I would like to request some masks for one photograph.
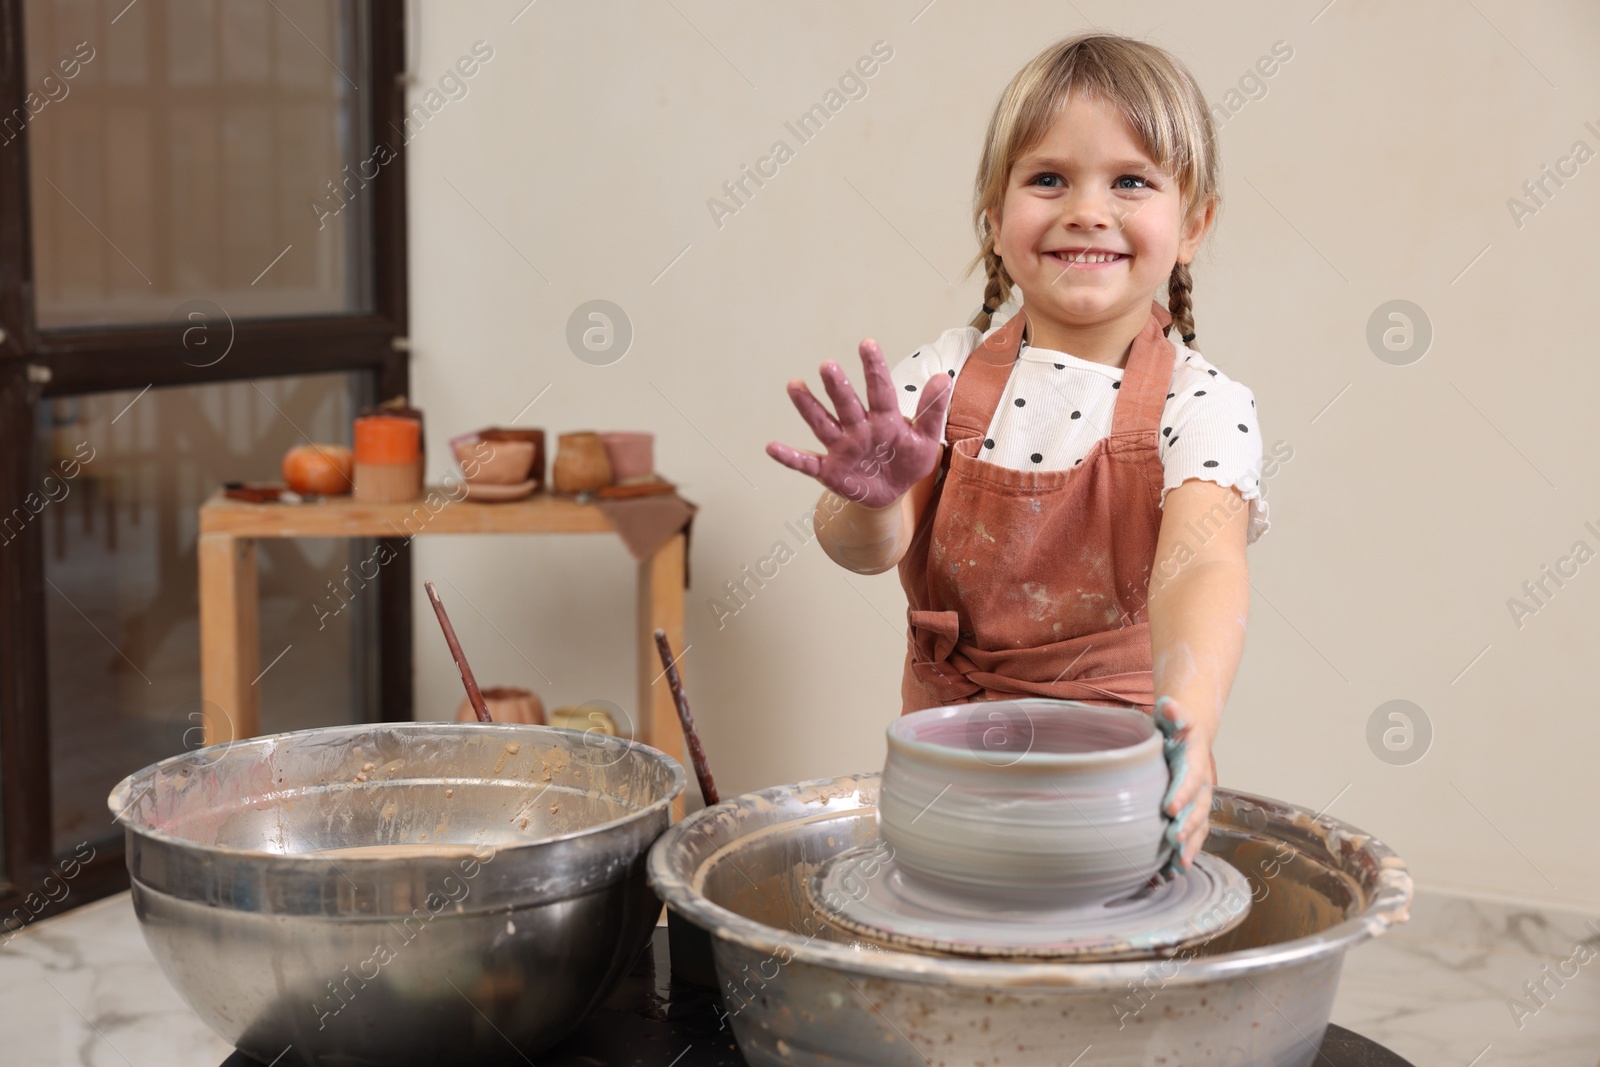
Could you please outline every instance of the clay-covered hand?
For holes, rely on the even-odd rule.
[[[840,367],[831,360],[821,366],[821,375],[836,410],[831,414],[799,378],[788,383],[789,396],[827,451],[820,455],[772,441],[765,451],[783,465],[811,476],[842,497],[871,508],[884,508],[933,471],[941,456],[944,419],[953,387],[946,375],[939,375],[925,385],[913,420],[902,415],[891,376],[877,343],[869,338],[861,342],[859,350],[866,380],[868,404],[865,410]]]
[[[1194,728],[1181,706],[1170,697],[1164,696],[1155,702],[1154,719],[1164,736],[1164,750],[1170,772],[1170,782],[1160,810],[1172,820],[1167,824],[1166,838],[1173,851],[1162,874],[1171,877],[1180,863],[1187,870],[1209,834],[1209,816],[1214,789],[1217,781],[1210,736]]]

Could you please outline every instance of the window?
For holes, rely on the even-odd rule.
[[[30,920],[42,880],[88,841],[95,849],[53,911],[125,886],[121,840],[103,807],[108,786],[142,765],[198,744],[199,675],[193,544],[196,506],[227,480],[274,480],[283,450],[307,438],[343,440],[357,408],[406,392],[404,145],[374,132],[399,128],[403,117],[403,27],[399,4],[367,0],[23,0],[0,6],[1,31],[23,48],[0,51],[0,762],[0,916]],[[263,677],[265,730],[360,718],[410,719],[410,566],[404,555],[386,568],[373,600],[321,629],[307,601],[362,545],[288,541],[263,551],[263,641],[305,642],[300,671]]]

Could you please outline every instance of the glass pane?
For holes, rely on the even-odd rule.
[[[48,401],[42,411],[40,453],[50,466],[39,474],[37,522],[43,522],[54,844],[59,855],[81,844],[115,836],[104,799],[118,780],[153,761],[201,745],[198,609],[197,507],[225,481],[278,481],[282,453],[301,441],[348,442],[352,413],[353,376],[338,374],[76,397]],[[358,721],[365,696],[354,680],[362,666],[362,599],[333,615],[326,608],[329,585],[363,548],[355,541],[273,539],[259,542],[262,733]]]
[[[0,145],[29,130],[36,317],[40,328],[162,322],[188,301],[209,300],[234,318],[363,311],[370,306],[361,250],[370,200],[368,181],[389,156],[368,146],[361,103],[370,88],[351,3],[331,0],[75,0],[25,0],[27,107],[0,121]]]

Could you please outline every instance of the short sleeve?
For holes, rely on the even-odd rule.
[[[1160,452],[1163,465],[1163,505],[1167,492],[1190,479],[1201,479],[1237,489],[1250,506],[1246,543],[1253,543],[1270,528],[1269,508],[1261,493],[1263,449],[1253,393],[1241,383],[1231,380],[1195,356],[1186,362],[1181,358],[1173,380],[1173,393],[1164,411]]]
[[[929,381],[941,374],[954,378],[959,372],[967,357],[982,335],[975,327],[955,327],[945,331],[934,341],[920,347],[892,367],[890,371],[902,413],[907,419],[915,416],[924,389]]]

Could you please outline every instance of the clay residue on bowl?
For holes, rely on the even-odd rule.
[[[491,773],[496,774],[501,773],[508,759],[518,753],[520,749],[520,742],[511,741],[506,743],[494,764]]]

